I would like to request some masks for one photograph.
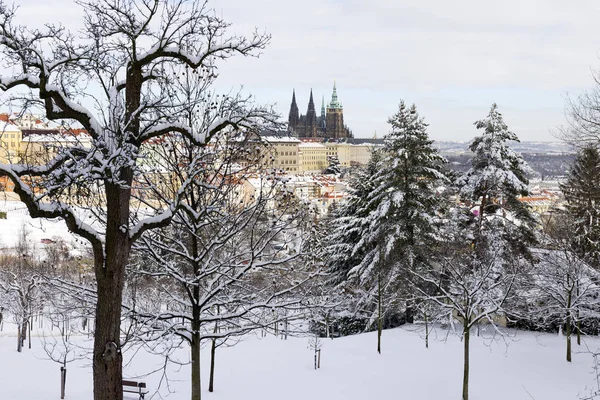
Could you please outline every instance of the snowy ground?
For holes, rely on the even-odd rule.
[[[313,353],[308,348],[308,338],[295,338],[285,341],[270,336],[265,338],[249,337],[232,347],[217,349],[215,393],[207,393],[208,349],[203,351],[203,398],[216,400],[233,399],[290,400],[323,399],[363,400],[368,399],[426,399],[443,400],[460,398],[462,371],[462,344],[457,336],[449,336],[447,341],[431,341],[428,351],[415,326],[410,325],[384,332],[382,354],[377,355],[375,333],[323,341],[321,370],[313,370]],[[490,343],[482,337],[473,337],[471,373],[471,400],[535,399],[539,400],[578,399],[594,381],[591,373],[592,357],[584,352],[587,345],[592,350],[600,347],[600,338],[586,338],[586,346],[576,346],[573,362],[569,364],[564,360],[565,340],[556,335],[513,332],[507,343]],[[0,335],[0,398],[10,400],[39,400],[59,398],[59,365],[48,360],[38,337],[34,337],[33,348],[20,354],[15,351],[16,340],[14,324],[6,324]],[[155,399],[189,399],[189,367],[171,368],[169,385],[157,374],[144,377]],[[67,399],[76,400],[91,399],[91,368],[88,362],[82,360],[68,366]],[[163,360],[142,349],[126,369],[126,376],[130,377],[159,368]],[[187,348],[178,353],[181,361],[187,359]],[[77,338],[82,344],[85,338]],[[445,333],[439,329],[438,336]]]
[[[13,201],[5,198],[5,193],[0,194],[0,211],[7,212],[7,219],[0,219],[0,248],[12,248],[18,243],[19,235],[24,226],[33,244],[38,248],[44,247],[41,243],[41,239],[52,239],[56,237],[61,237],[67,243],[75,246],[75,236],[70,233],[62,220],[32,219],[29,215],[24,203],[17,201]]]

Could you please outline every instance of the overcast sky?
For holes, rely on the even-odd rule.
[[[439,140],[468,140],[477,134],[472,122],[485,116],[493,102],[498,103],[508,125],[523,140],[555,140],[550,132],[564,121],[564,98],[568,94],[573,96],[592,86],[591,69],[600,68],[600,0],[506,0],[502,1],[462,0],[453,1],[435,0],[216,0],[211,3],[219,14],[232,23],[231,33],[247,34],[256,27],[272,34],[272,42],[259,59],[233,59],[220,67],[220,86],[237,87],[242,83],[246,92],[254,94],[259,102],[273,104],[286,120],[294,87],[301,113],[305,113],[311,87],[319,108],[322,94],[330,101],[333,82],[337,81],[339,99],[344,104],[344,120],[357,137],[372,137],[376,130],[379,137],[388,132],[387,118],[395,112],[400,99],[416,104],[420,113],[430,125],[430,136]],[[78,14],[71,0],[18,0],[28,23],[45,19],[61,10],[62,18],[72,22]]]

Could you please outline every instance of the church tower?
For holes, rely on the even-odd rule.
[[[322,131],[323,130],[326,128],[326,111],[325,107],[324,96],[322,96],[321,109],[321,113],[319,119],[319,129],[320,127]]]
[[[331,101],[327,108],[326,118],[326,122],[327,136],[335,139],[344,138],[348,137],[344,124],[343,115],[343,106],[338,100],[336,85],[335,81],[334,83],[332,97]]]
[[[310,96],[306,118],[306,128],[305,137],[316,137],[316,133],[318,125],[317,116],[314,103],[312,90],[311,88]]]
[[[298,125],[299,123],[299,110],[296,101],[295,92],[295,88],[293,92],[292,102],[290,108],[289,116],[288,121],[288,131],[292,132]]]

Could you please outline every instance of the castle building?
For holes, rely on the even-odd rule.
[[[325,107],[324,97],[322,98],[320,114],[318,117],[317,115],[314,102],[312,89],[311,89],[308,107],[307,111],[305,115],[299,114],[297,103],[294,89],[288,120],[288,129],[291,134],[297,137],[306,138],[316,138],[339,139],[349,138],[353,137],[352,133],[348,127],[344,125],[343,112],[343,107],[338,98],[336,84],[334,83],[331,102]]]

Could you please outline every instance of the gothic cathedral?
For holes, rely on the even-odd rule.
[[[343,112],[343,106],[338,100],[336,86],[334,83],[331,101],[325,108],[324,97],[322,99],[320,116],[317,116],[314,103],[312,90],[311,89],[307,113],[304,115],[299,114],[299,110],[296,102],[295,89],[293,93],[288,122],[288,131],[297,137],[337,139],[352,138],[352,132],[344,125]]]

